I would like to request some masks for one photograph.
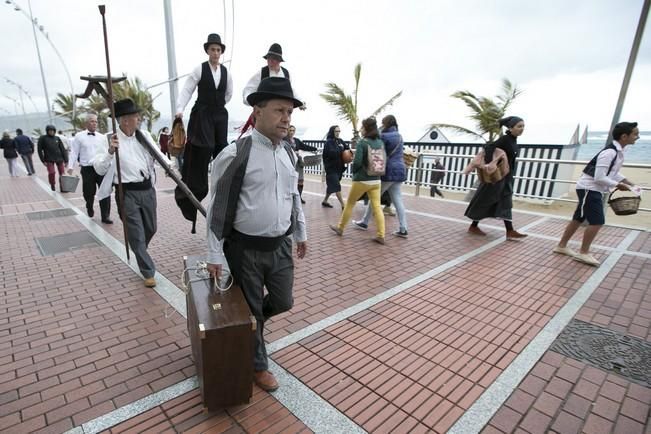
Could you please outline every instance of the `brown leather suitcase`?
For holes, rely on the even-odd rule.
[[[189,275],[188,289],[186,297],[187,305],[187,321],[194,361],[204,406],[210,411],[224,407],[248,403],[252,395],[254,334],[256,323],[240,288],[234,284],[229,290],[222,292],[215,289],[211,278],[199,279],[192,271],[188,270]],[[199,256],[184,257],[184,264],[186,269],[196,268],[197,262],[204,259]]]

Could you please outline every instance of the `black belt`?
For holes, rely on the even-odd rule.
[[[145,179],[144,181],[138,182],[122,183],[122,186],[123,190],[147,190],[153,187],[150,179]],[[113,185],[117,186],[117,183]]]
[[[229,240],[236,242],[242,245],[245,249],[249,249],[261,251],[273,251],[277,249],[291,232],[291,225],[289,230],[283,235],[276,237],[266,237],[249,235],[239,232],[234,229],[233,228],[229,236]]]

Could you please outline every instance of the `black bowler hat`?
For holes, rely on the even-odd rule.
[[[270,47],[267,54],[262,57],[266,59],[270,56],[277,59],[281,62],[285,61],[282,57],[282,50],[281,46],[277,43],[273,43]]]
[[[116,118],[118,118],[121,116],[141,112],[141,110],[135,103],[132,99],[128,98],[114,102],[114,110]]]
[[[213,34],[209,34],[207,38],[207,42],[203,45],[205,51],[207,52],[208,48],[209,45],[213,44],[217,44],[221,46],[222,52],[223,53],[224,52],[226,47],[225,46],[221,41],[221,39],[219,35],[215,33],[211,33]]]
[[[256,92],[250,94],[247,98],[247,102],[252,106],[264,101],[274,99],[283,99],[292,101],[294,108],[304,105],[301,101],[295,98],[293,92],[289,79],[278,77],[268,77],[261,81]]]

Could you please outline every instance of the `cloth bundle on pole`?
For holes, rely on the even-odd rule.
[[[212,152],[211,148],[196,146],[190,143],[186,143],[184,154],[184,162],[182,168],[182,176],[181,180],[192,193],[195,198],[200,201],[206,197],[209,191],[208,184],[208,167]],[[191,233],[196,233],[196,228],[197,208],[193,202],[178,185],[174,191],[175,200],[185,219],[192,222],[192,226]],[[205,211],[201,212],[205,217]]]

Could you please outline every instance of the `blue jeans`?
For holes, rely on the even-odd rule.
[[[383,182],[381,184],[381,195],[386,191],[388,191],[393,205],[395,206],[399,222],[400,228],[399,226],[400,231],[406,231],[408,230],[405,210],[401,193],[401,182]],[[364,224],[368,225],[372,211],[370,206],[367,206],[362,221]]]

